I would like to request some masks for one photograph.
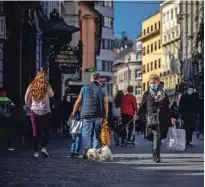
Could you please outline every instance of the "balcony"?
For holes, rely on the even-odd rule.
[[[155,30],[151,32],[148,34],[144,35],[137,39],[139,40],[136,41],[140,41],[144,42],[152,37],[153,37],[160,34],[160,29],[156,29],[158,30]]]

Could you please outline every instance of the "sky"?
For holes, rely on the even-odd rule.
[[[135,1],[137,2],[131,1],[115,1],[114,4],[115,15],[114,26],[115,37],[120,37],[120,33],[125,30],[129,39],[135,40],[138,35],[140,34],[142,25],[142,21],[154,13],[160,10],[160,1],[149,1],[151,2],[145,1]]]

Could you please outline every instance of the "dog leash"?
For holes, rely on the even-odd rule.
[[[126,128],[127,124],[128,126],[133,120],[134,122],[134,118],[129,122],[121,129],[120,129],[119,133],[120,132],[125,128]]]

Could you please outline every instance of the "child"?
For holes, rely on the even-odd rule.
[[[81,145],[82,139],[82,133],[81,135],[82,128],[82,124],[78,127],[80,127],[78,132],[71,132],[73,131],[71,127],[70,130],[72,137],[71,153],[71,157],[73,158],[76,157],[74,158],[79,158],[79,153]],[[80,111],[78,111],[75,116],[74,122],[72,123],[83,123],[80,120]]]

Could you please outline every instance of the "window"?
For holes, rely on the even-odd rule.
[[[158,23],[158,28],[160,31],[161,25],[160,20]]]
[[[106,67],[106,61],[102,60],[102,71],[105,71]]]
[[[153,51],[153,44],[151,44],[151,54]]]
[[[149,87],[149,82],[147,82],[147,90]]]
[[[143,91],[145,91],[146,87],[145,89],[146,84],[144,82],[143,85]]]
[[[167,22],[166,21],[166,14],[164,14],[163,17],[163,23]]]
[[[169,33],[168,35],[168,39],[169,41],[171,37]]]
[[[160,50],[161,46],[161,40],[158,40],[158,47]]]
[[[169,21],[169,12],[167,12],[167,21]]]
[[[147,29],[147,34],[149,34],[149,26]]]
[[[147,54],[149,54],[149,44],[147,47]]]
[[[142,71],[140,70],[135,70],[135,78],[141,78],[142,76]]]
[[[155,30],[157,30],[157,23],[155,23]]]
[[[155,52],[157,49],[157,42],[155,42]]]
[[[143,55],[146,55],[146,49],[147,48],[143,47]]]
[[[172,32],[172,38],[176,37],[175,36],[175,32]]]
[[[167,36],[164,36],[164,42],[168,41],[167,40]]]
[[[106,7],[113,8],[113,1],[103,1],[104,3],[105,8]]]
[[[145,72],[146,74],[146,66],[144,64],[142,68],[144,74]]]
[[[100,6],[103,6],[103,2],[105,1],[96,1],[96,4]]]
[[[180,36],[179,35],[179,32],[177,28],[176,33],[176,37]]]
[[[171,21],[173,18],[173,8],[171,11]]]
[[[158,59],[158,68],[161,68],[161,59]]]
[[[153,69],[153,62],[151,62],[151,72]]]
[[[146,29],[144,29],[144,35],[146,35]]]
[[[151,25],[151,33],[153,30],[153,25]]]
[[[155,69],[157,69],[157,60],[155,60],[154,67],[155,65]]]
[[[149,72],[149,64],[147,64],[147,72]]]
[[[113,50],[113,42],[114,44],[113,40],[103,38],[102,41],[102,49],[106,49]]]
[[[175,9],[175,15],[177,18],[178,11],[177,6]]]
[[[103,20],[103,25],[104,27],[113,28],[113,18],[109,17],[104,17]]]
[[[141,88],[140,88],[136,86],[135,89],[135,95],[141,95],[142,93]]]

